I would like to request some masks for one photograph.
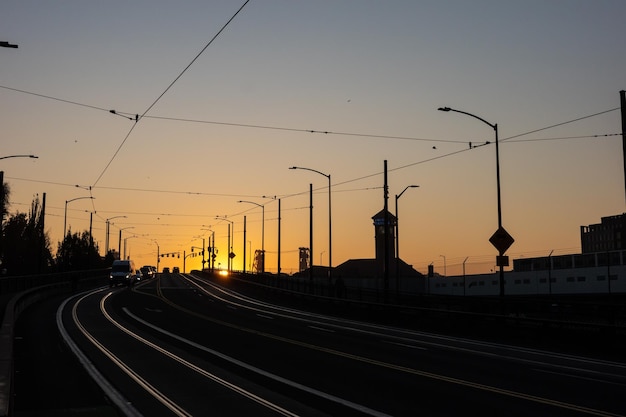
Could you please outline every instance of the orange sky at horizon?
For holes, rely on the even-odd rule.
[[[332,259],[334,267],[349,259],[374,258],[374,230],[371,217],[383,208],[384,160],[388,163],[389,209],[395,214],[395,197],[412,183],[420,187],[407,190],[398,201],[401,258],[424,274],[431,262],[438,274],[461,275],[463,261],[469,274],[493,271],[497,252],[487,239],[497,230],[496,161],[493,129],[470,116],[436,110],[446,105],[478,116],[499,127],[503,227],[516,239],[507,253],[512,259],[580,252],[580,226],[599,223],[602,217],[626,212],[619,94],[626,86],[621,40],[626,5],[615,0],[593,5],[582,1],[528,2],[513,4],[484,0],[477,2],[362,1],[298,3],[284,1],[250,2],[182,75],[177,77],[239,7],[228,1],[151,2],[92,4],[71,0],[62,4],[9,3],[0,17],[1,39],[20,45],[17,49],[0,48],[0,118],[3,140],[0,155],[35,154],[39,159],[1,159],[0,169],[11,188],[9,213],[28,212],[33,196],[46,194],[46,227],[54,251],[63,234],[66,200],[68,230],[88,231],[91,211],[94,237],[104,254],[106,219],[112,218],[110,246],[118,248],[120,228],[127,252],[139,265],[155,265],[157,252],[181,254],[181,258],[161,257],[160,267],[183,267],[183,256],[215,234],[219,265],[226,267],[228,224],[222,217],[234,222],[234,269],[243,270],[243,251],[262,249],[262,209],[255,204],[265,205],[266,271],[277,272],[278,197],[281,202],[281,268],[284,273],[298,272],[298,247],[309,247],[309,184],[313,184],[313,264],[328,265],[328,180],[324,175],[288,167],[306,167],[332,176]],[[200,269],[201,257],[188,257],[185,270]],[[243,215],[246,219],[246,240],[243,236]]]

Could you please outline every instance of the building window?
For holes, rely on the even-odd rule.
[[[580,282],[584,282],[586,281],[586,277],[584,276],[579,276],[578,278],[577,276],[577,281]]]
[[[539,283],[545,284],[547,281],[547,279],[545,278],[541,278],[539,281]]]
[[[605,276],[601,275],[599,276],[597,276],[597,281],[603,281],[607,278]]]
[[[575,278],[573,277],[567,277],[567,282],[575,282]]]

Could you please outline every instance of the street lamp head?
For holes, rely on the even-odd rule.
[[[8,156],[4,156],[0,157],[0,159],[19,158],[27,158],[38,159],[38,156],[34,155],[10,155]]]
[[[451,111],[451,108],[449,107],[441,107],[437,109],[440,111],[448,112]]]
[[[418,185],[411,185],[408,187],[413,188],[417,188],[420,186]]]

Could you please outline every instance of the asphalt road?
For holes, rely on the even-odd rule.
[[[61,416],[114,416],[118,415],[100,390],[64,343],[59,334],[55,318],[58,307],[68,295],[59,295],[32,306],[23,312],[16,324],[15,332],[14,367],[15,371],[13,408],[15,416],[46,416],[50,417]]]
[[[621,397],[626,388],[626,368],[624,364],[451,337],[331,317],[258,302],[188,276],[170,274],[131,289],[104,289],[66,301],[61,320],[72,340],[116,392],[126,412],[147,415],[301,415],[312,416],[337,415],[456,416],[460,415],[509,416],[626,415],[626,405]],[[33,308],[20,321],[26,332],[18,336],[20,373],[16,379],[16,412],[26,413],[46,409],[109,413],[111,407],[59,338],[54,317],[59,298]],[[45,359],[46,368],[24,366],[35,358]],[[48,377],[35,386],[30,384],[44,374]],[[28,397],[32,389],[38,395]]]

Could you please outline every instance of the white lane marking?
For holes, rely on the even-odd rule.
[[[403,347],[405,347],[418,350],[428,350],[427,348],[419,346],[403,343],[396,342],[384,340],[382,342],[384,343],[391,344]]]
[[[310,318],[301,318],[275,312],[278,316],[320,324],[355,332],[383,337],[391,337],[400,341],[413,342],[412,337],[425,337],[446,342],[441,343],[419,340],[422,344],[451,350],[455,350],[477,355],[509,360],[537,365],[563,369],[573,370],[584,373],[614,377],[624,377],[621,375],[582,367],[583,364],[599,366],[609,366],[616,369],[626,369],[626,364],[534,349],[480,341],[451,336],[440,335],[349,320],[277,306],[262,302],[223,288],[211,282],[194,278],[231,297],[267,308],[280,310]],[[499,349],[517,354],[528,354],[542,359],[528,359],[516,356],[506,355],[502,353],[492,353],[482,350],[478,350],[474,347],[492,349]],[[209,295],[228,303],[234,303],[211,293],[189,278],[185,278]],[[372,330],[312,320],[311,318],[349,324],[355,326],[361,326]],[[577,363],[576,367],[555,363],[550,359],[557,359]],[[235,305],[252,310],[263,311],[257,308],[237,303]],[[407,336],[395,336],[379,332],[383,330],[405,335]],[[460,343],[471,347],[456,346],[446,343]]]
[[[159,332],[207,353],[263,376],[319,397],[372,416],[381,417],[391,417],[389,415],[352,402],[301,384],[276,375],[236,359],[187,339],[156,326],[140,318],[132,313],[125,307],[124,312],[137,321]]]
[[[101,373],[71,338],[63,323],[62,315],[66,305],[73,297],[69,297],[61,304],[57,310],[56,319],[57,323],[57,327],[64,341],[90,376],[106,395],[125,416],[134,417],[142,417],[141,413],[137,410],[132,405]]]
[[[203,376],[239,394],[252,400],[265,407],[285,416],[293,417],[297,417],[297,415],[267,400],[256,395],[233,383],[227,381],[184,359],[129,330],[113,319],[106,310],[105,304],[110,293],[100,301],[100,305],[101,311],[108,320],[122,331],[130,336],[152,348],[175,361],[181,364]],[[132,317],[134,317],[126,307],[122,310]]]
[[[558,372],[541,369],[533,368],[533,371],[542,373],[546,373],[561,376],[577,379],[579,379],[607,384],[613,385],[617,385],[621,386],[625,383],[620,383],[608,381],[600,379],[581,376],[568,373]]]
[[[331,333],[335,333],[336,331],[334,330],[320,327],[311,325],[310,325],[306,327],[308,327],[312,329],[326,332]]]
[[[87,294],[78,300],[74,305],[72,309],[72,316],[76,325],[86,338],[117,366],[140,386],[171,411],[178,416],[183,417],[191,417],[191,414],[187,412],[176,403],[162,393],[144,379],[93,336],[85,328],[80,321],[77,311],[79,303],[91,294]],[[101,300],[100,304],[102,310],[104,301],[113,293],[109,291]]]
[[[274,318],[274,317],[263,314],[257,313],[256,315],[259,317],[271,320],[275,319]]]

